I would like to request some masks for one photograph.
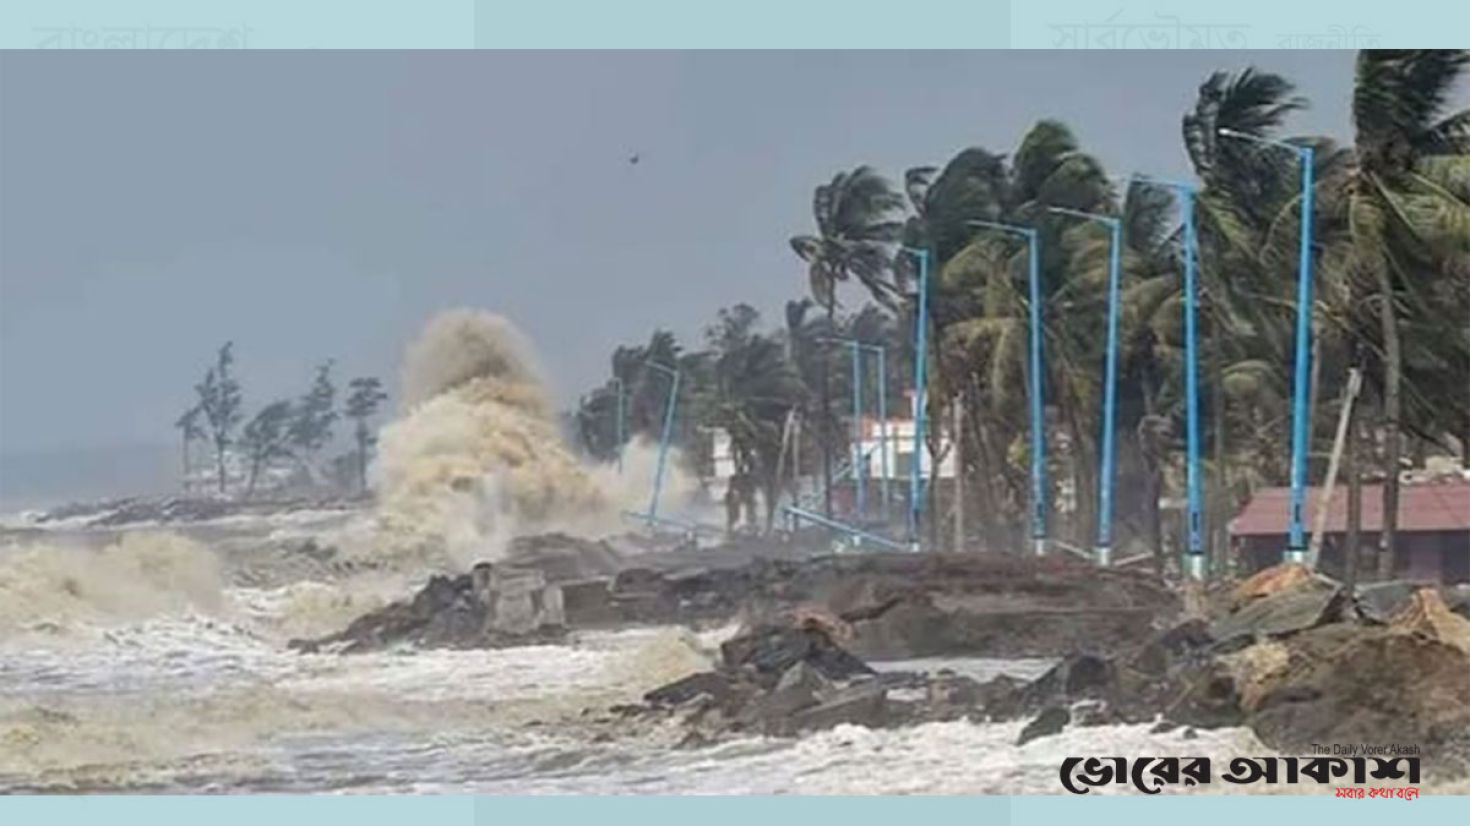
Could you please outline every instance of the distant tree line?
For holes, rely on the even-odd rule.
[[[213,363],[194,387],[195,401],[174,423],[180,432],[186,486],[194,468],[190,452],[197,443],[209,451],[214,485],[220,494],[230,493],[232,483],[243,484],[243,496],[253,497],[264,471],[284,466],[296,472],[307,486],[319,487],[323,485],[321,455],[333,442],[334,426],[341,417],[353,421],[352,449],[325,462],[329,485],[366,491],[366,470],[376,438],[369,422],[387,396],[378,377],[360,377],[350,380],[340,410],[331,359],[317,366],[312,384],[298,397],[269,401],[246,420],[244,395],[234,371],[235,359],[232,342],[227,342],[218,349]]]

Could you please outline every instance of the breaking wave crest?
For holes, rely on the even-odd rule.
[[[379,496],[378,537],[357,549],[358,554],[391,567],[462,569],[475,561],[498,558],[513,535],[552,529],[581,534],[603,534],[619,530],[622,510],[643,503],[651,488],[654,451],[645,444],[631,445],[625,460],[626,477],[589,465],[569,448],[525,340],[509,321],[486,311],[459,309],[437,315],[406,352],[402,380],[404,399],[402,416],[382,429],[375,474]],[[691,488],[676,471],[677,456],[669,459],[669,496],[677,496]],[[647,488],[637,480],[647,475]]]
[[[189,612],[217,614],[224,605],[224,581],[218,559],[209,549],[189,539],[166,533],[130,533],[97,550],[71,545],[37,543],[0,550],[0,638],[38,631],[66,631],[78,625],[108,625],[142,620],[156,616]]]

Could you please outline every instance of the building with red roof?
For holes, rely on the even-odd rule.
[[[1440,581],[1448,583],[1470,582],[1470,479],[1453,478],[1401,485],[1398,519],[1397,577]],[[1280,561],[1288,536],[1289,488],[1261,488],[1228,526],[1235,550],[1250,569],[1259,569]],[[1324,528],[1320,567],[1331,574],[1343,569],[1343,542],[1347,526],[1347,485],[1336,485]],[[1360,550],[1367,561],[1376,550],[1383,524],[1382,483],[1362,485]],[[1315,525],[1320,496],[1319,488],[1308,488],[1305,521],[1309,533]]]

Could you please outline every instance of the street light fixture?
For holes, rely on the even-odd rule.
[[[865,497],[865,473],[858,472],[865,463],[862,448],[861,416],[862,412],[862,352],[866,351],[877,355],[877,379],[878,413],[880,428],[883,517],[885,524],[890,517],[890,507],[887,406],[886,348],[881,345],[867,344],[855,338],[825,336],[815,339],[820,342],[842,344],[850,348],[852,355],[854,457],[852,466],[856,483],[856,504],[859,521],[866,516]]]
[[[1029,348],[1032,501],[1031,526],[1034,554],[1041,555],[1045,553],[1047,544],[1045,454],[1043,389],[1045,379],[1042,373],[1039,253],[1037,231],[1033,228],[981,220],[969,220],[968,225],[1007,232],[1025,238],[1028,244]]]
[[[904,246],[901,251],[918,259],[919,272],[916,321],[915,328],[914,406],[914,448],[910,465],[910,497],[908,521],[908,540],[910,551],[919,551],[918,527],[921,510],[921,484],[920,461],[923,439],[927,379],[925,374],[927,329],[929,250]]]
[[[1291,464],[1290,473],[1289,536],[1283,559],[1289,563],[1304,563],[1307,557],[1307,546],[1304,522],[1304,510],[1308,440],[1308,407],[1310,360],[1310,332],[1313,308],[1311,267],[1312,223],[1314,204],[1314,152],[1312,147],[1263,137],[1221,127],[1216,132],[1221,136],[1295,152],[1301,167],[1301,184],[1300,231],[1293,387]]]
[[[1116,217],[1052,206],[1050,212],[1086,219],[1107,226],[1110,234],[1103,420],[1096,558],[1098,565],[1105,567],[1111,564],[1111,545],[1115,444],[1114,438],[1115,424],[1118,329],[1122,236],[1122,222]]]
[[[1200,462],[1197,338],[1196,312],[1197,308],[1197,237],[1194,214],[1195,187],[1193,183],[1159,179],[1136,174],[1132,180],[1145,184],[1175,189],[1180,197],[1184,231],[1184,294],[1186,426],[1187,540],[1185,559],[1186,576],[1195,580],[1203,580],[1205,573],[1203,542],[1203,501]]]
[[[646,365],[671,377],[671,381],[662,430],[653,491],[647,518],[650,528],[658,521],[657,510],[666,464],[668,451],[672,435],[672,429],[680,380],[679,370],[649,360]]]

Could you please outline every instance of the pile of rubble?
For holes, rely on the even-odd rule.
[[[504,644],[509,638],[494,631],[502,579],[535,592],[536,600],[561,607],[543,618],[545,625],[575,629],[677,624],[694,626],[773,616],[800,606],[818,606],[851,630],[843,644],[856,656],[872,659],[902,659],[937,656],[1055,657],[1080,648],[1103,653],[1123,648],[1179,613],[1181,602],[1163,583],[1142,574],[1103,570],[1071,561],[982,555],[861,554],[810,558],[775,558],[707,552],[628,554],[610,544],[554,534],[517,540],[503,561],[478,565],[487,585],[476,587],[470,575],[432,580],[417,596],[360,618],[348,628],[315,644],[348,643],[348,650],[369,650],[399,643],[465,648]]]
[[[1271,748],[1298,753],[1323,743],[1413,746],[1429,759],[1427,771],[1463,775],[1470,746],[1470,599],[1465,593],[1399,583],[1367,587],[1354,594],[1300,567],[1282,566],[1262,573],[1234,589],[1206,595],[1209,615],[1187,618],[1123,651],[1072,653],[1041,677],[1028,683],[1001,676],[985,684],[954,674],[876,674],[841,645],[854,637],[852,625],[826,613],[799,612],[778,625],[760,624],[725,644],[719,666],[648,693],[643,705],[616,709],[623,718],[675,719],[688,727],[690,743],[748,732],[783,735],[850,722],[873,727],[965,718],[977,721],[1031,720],[1020,735],[1021,743],[1074,726],[1153,722],[1158,728],[1248,726]]]

